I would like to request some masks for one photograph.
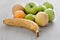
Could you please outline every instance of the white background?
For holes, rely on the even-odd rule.
[[[0,0],[0,40],[60,40],[60,0],[4,0]],[[54,9],[55,15],[56,16],[54,22],[52,23],[50,23],[46,26],[48,27],[41,28],[40,33],[39,35],[41,35],[37,38],[36,39],[35,33],[34,33],[29,30],[23,28],[11,27],[7,26],[3,24],[3,19],[11,17],[14,17],[12,15],[12,11],[11,11],[13,6],[16,4],[20,4],[24,6],[26,5],[26,3],[30,2],[34,2],[39,5],[43,4],[45,1],[47,1],[53,4],[54,5]]]

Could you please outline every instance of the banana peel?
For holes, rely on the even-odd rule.
[[[39,26],[34,22],[30,20],[17,18],[8,18],[4,20],[3,19],[3,23],[7,25],[14,26],[21,27],[31,30],[35,32],[37,37],[39,37]]]

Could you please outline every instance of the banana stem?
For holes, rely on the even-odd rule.
[[[39,37],[39,31],[36,31],[36,36]]]

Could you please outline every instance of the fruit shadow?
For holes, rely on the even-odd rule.
[[[27,39],[27,38],[31,39],[32,37],[32,39],[37,36],[35,34],[34,32],[27,29],[18,27],[6,25],[3,26],[5,27],[1,28],[5,31],[6,31],[7,35],[9,36],[10,33],[14,35],[11,36],[15,35],[17,38],[17,35],[22,38]]]
[[[54,22],[51,22],[46,25],[47,26],[41,27],[40,25],[40,35],[42,35],[47,31],[51,29],[54,25]]]
[[[29,39],[33,38],[31,39],[35,39],[36,37],[35,33],[27,29],[23,28],[15,27],[6,25],[2,25],[4,26],[2,29],[7,32],[8,36],[11,32],[13,34],[14,32],[14,35],[19,35],[19,37],[26,38],[28,37]],[[37,38],[39,38],[43,35],[45,35],[43,34],[47,32],[45,31],[47,31],[53,27],[54,23],[54,22],[51,23],[47,23],[49,24],[43,27],[40,27],[39,37]]]

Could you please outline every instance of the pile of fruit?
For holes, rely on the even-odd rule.
[[[53,5],[52,4],[47,2],[43,3],[43,5],[36,6],[36,4],[32,2],[31,2],[27,4],[26,4],[25,8],[21,5],[18,4],[14,6],[12,11],[13,11],[14,18],[22,18],[34,21],[35,22],[39,25],[42,26],[44,26],[48,24],[48,22],[52,22],[54,20],[55,16],[53,9],[54,9]]]
[[[21,6],[23,5],[17,4],[12,8],[13,16],[15,18],[9,18],[4,20],[3,23],[7,24],[8,25],[15,26],[22,27],[32,30],[36,33],[37,36],[39,36],[39,29],[40,31],[39,27],[40,26],[40,27],[45,26],[48,24],[48,23],[53,21],[55,17],[54,10],[53,12],[54,8],[52,4],[48,2],[44,2],[42,5],[36,6],[36,4],[32,2],[28,3],[27,3],[25,7]],[[38,25],[39,25],[39,26],[38,26]]]

